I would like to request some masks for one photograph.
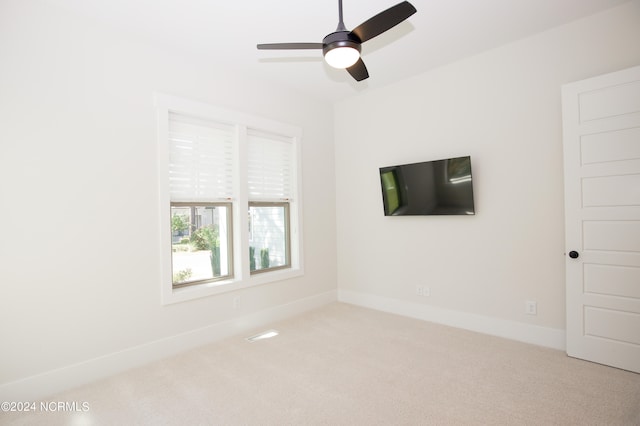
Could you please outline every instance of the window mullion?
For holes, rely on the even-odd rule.
[[[238,225],[236,229],[240,230],[236,234],[237,241],[235,254],[237,271],[241,272],[241,278],[247,278],[250,276],[249,257],[249,232],[248,207],[249,203],[248,188],[248,164],[247,160],[248,156],[248,130],[246,125],[236,125],[236,132],[237,141],[236,164],[237,175],[235,192],[237,195],[237,206],[234,219]]]

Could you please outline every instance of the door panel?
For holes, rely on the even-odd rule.
[[[583,165],[597,163],[627,160],[635,158],[640,158],[640,146],[637,142],[640,138],[640,127],[626,129],[602,133],[585,135],[581,137],[581,159]]]
[[[608,265],[610,264],[588,264],[584,263],[584,289],[585,293],[589,293],[613,296],[619,296],[640,299],[640,269],[639,267]]]
[[[614,206],[640,206],[640,173],[633,175],[613,176],[586,178],[582,180],[583,207]]]
[[[640,111],[640,81],[632,81],[625,83],[612,83],[606,82],[605,86],[580,93],[579,96],[580,122],[601,119]]]
[[[624,312],[614,309],[608,309],[589,307],[585,307],[585,334],[589,336],[638,345],[640,345],[640,335],[634,331],[640,328],[640,314]]]
[[[640,66],[630,69],[563,86],[563,136],[564,142],[566,251],[578,251],[580,256],[574,259],[566,256],[567,326],[567,353],[572,356],[633,371],[640,372]]]
[[[583,221],[584,235],[584,240],[583,242],[585,250],[612,251],[620,251],[638,253],[640,254],[640,221],[626,221],[620,220],[616,221]]]

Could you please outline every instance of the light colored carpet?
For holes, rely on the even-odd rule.
[[[48,400],[89,402],[89,411],[82,413],[3,414],[0,423],[14,425],[61,425],[84,424],[109,425],[417,425],[640,425],[640,375],[570,358],[562,352],[339,303],[335,303],[295,318],[265,327],[278,329],[280,335],[272,339],[249,343],[241,336],[216,343],[55,396]]]

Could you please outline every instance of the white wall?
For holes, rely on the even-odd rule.
[[[562,127],[560,88],[562,84],[640,64],[640,2],[635,1],[619,7],[443,67],[383,89],[368,92],[341,102],[335,108],[338,239],[338,272],[340,299],[397,312],[410,311],[417,316],[511,337],[541,329],[549,331],[550,340],[530,338],[523,339],[561,347],[565,320]],[[465,155],[472,156],[476,216],[442,217],[384,217],[378,167]],[[538,301],[538,316],[525,315],[525,300]],[[432,294],[428,298],[416,296],[416,285],[428,285]],[[506,334],[498,330],[507,324],[512,330]]]
[[[48,381],[64,378],[64,368],[104,356],[108,359],[97,367],[106,367],[110,355],[143,345],[178,336],[238,318],[249,318],[272,308],[332,294],[335,301],[336,282],[334,166],[332,106],[304,98],[258,82],[228,74],[174,53],[155,49],[95,22],[88,22],[38,0],[3,0],[0,9],[0,341],[0,390],[2,385],[63,368],[63,373]],[[165,306],[160,303],[160,273],[157,157],[153,97],[155,91],[181,96],[302,127],[305,276],[228,294]],[[233,299],[239,297],[239,308],[234,310]],[[121,364],[127,368],[132,358]],[[147,356],[141,350],[135,356]]]

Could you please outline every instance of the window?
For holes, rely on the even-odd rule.
[[[162,276],[162,301],[167,304],[302,275],[302,255],[300,167],[300,130],[295,127],[165,95],[157,95],[159,161]]]
[[[168,176],[170,198],[172,286],[182,286],[214,281],[233,277],[232,235],[231,218],[232,204],[219,202],[233,198],[233,148],[235,129],[231,126],[174,113],[169,113],[168,141],[169,153]]]
[[[172,285],[177,286],[182,286],[224,279],[233,277],[232,249],[231,203],[199,203],[171,202],[172,271]]]
[[[290,248],[288,231],[289,227],[289,203],[263,203],[249,202],[249,213],[250,269],[252,274],[277,269],[285,268],[290,266]]]
[[[251,273],[259,273],[279,268],[290,267],[289,221],[289,204],[291,200],[292,188],[291,178],[293,174],[291,169],[292,163],[291,159],[292,155],[291,143],[284,138],[253,130],[248,132],[248,174],[250,267]]]

